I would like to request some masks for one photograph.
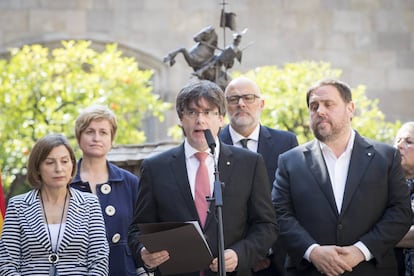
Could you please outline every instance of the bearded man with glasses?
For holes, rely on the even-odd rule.
[[[264,107],[264,100],[261,96],[260,90],[256,83],[245,77],[240,77],[232,80],[225,89],[225,93],[227,104],[227,112],[230,120],[230,124],[223,128],[219,136],[223,143],[246,148],[262,155],[265,161],[270,185],[274,182],[275,172],[277,168],[278,155],[298,145],[296,135],[290,132],[286,131],[269,128],[260,124],[260,119],[261,113]],[[284,275],[284,262],[286,253],[279,242],[276,242],[266,258],[257,263],[253,268],[255,275],[274,275],[279,276]]]

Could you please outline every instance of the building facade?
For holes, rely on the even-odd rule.
[[[379,98],[379,106],[389,120],[414,120],[412,81],[414,77],[414,0],[408,0],[268,0],[227,0],[226,11],[235,13],[238,32],[247,27],[249,31],[244,35],[242,44],[253,42],[244,52],[241,64],[235,63],[233,70],[246,71],[265,65],[278,65],[305,60],[325,61],[343,71],[342,79],[354,87],[360,84],[366,85],[368,98]],[[191,77],[192,70],[181,56],[177,57],[175,66],[171,67],[163,62],[163,58],[172,50],[179,47],[191,48],[194,44],[192,36],[204,27],[211,25],[218,29],[219,48],[231,43],[231,32],[228,28],[225,36],[219,27],[222,0],[194,1],[190,0],[5,0],[0,0],[0,54],[7,52],[10,47],[19,47],[26,44],[40,43],[55,48],[61,40],[82,39],[91,40],[96,48],[115,41],[126,55],[135,57],[140,67],[154,70],[154,93],[160,94],[164,100],[174,102],[177,92]],[[149,142],[166,141],[166,128],[177,123],[175,114],[173,110],[165,122],[154,124],[154,119],[148,119],[146,133]]]

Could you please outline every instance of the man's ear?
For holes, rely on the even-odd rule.
[[[260,108],[263,110],[265,103],[264,99],[262,98],[258,99],[260,100]]]
[[[220,115],[219,119],[220,119],[219,131],[225,124],[225,120],[223,115]]]
[[[353,101],[352,101],[348,103],[347,108],[347,109],[350,114],[350,119],[352,120],[354,113],[355,109],[355,105]]]

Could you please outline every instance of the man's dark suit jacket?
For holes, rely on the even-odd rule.
[[[280,230],[280,237],[288,251],[288,267],[291,275],[320,275],[313,265],[303,258],[306,249],[313,244],[347,246],[360,241],[370,250],[374,257],[371,261],[364,261],[354,268],[353,272],[345,275],[376,276],[389,276],[396,275],[396,263],[393,248],[408,230],[411,224],[411,211],[408,190],[401,167],[399,151],[388,145],[365,139],[356,132],[345,188],[341,212],[338,213],[328,172],[319,144],[316,140],[286,152],[279,157],[279,163],[272,195]]]
[[[284,152],[298,145],[297,137],[293,133],[286,131],[269,128],[261,125],[260,127],[259,134],[258,147],[257,152],[263,156],[266,165],[269,181],[271,188],[275,178],[275,174],[277,167],[279,155]],[[284,276],[284,264],[286,252],[282,247],[279,241],[277,241],[273,246],[274,255],[271,257],[272,261],[271,268],[261,271],[259,275],[271,275]],[[222,142],[232,145],[234,144],[231,137],[228,125],[220,131],[219,136]]]
[[[275,172],[277,168],[279,154],[280,154],[298,145],[298,142],[296,137],[293,133],[286,131],[274,129],[267,127],[261,125],[259,133],[258,148],[257,152],[262,155],[266,165],[270,185],[272,186],[273,182],[275,178]],[[222,142],[230,145],[234,144],[232,140],[230,134],[229,127],[228,125],[219,132],[219,137]]]
[[[218,168],[220,175],[220,180],[225,183],[222,190],[223,200],[223,209],[222,207],[224,229],[225,249],[232,249],[238,254],[238,262],[237,275],[251,275],[250,269],[255,262],[266,254],[268,249],[277,237],[277,231],[275,213],[272,205],[269,186],[263,158],[258,154],[220,143],[220,151],[218,161]],[[129,243],[132,253],[139,264],[143,265],[139,252],[142,247],[138,240],[139,230],[136,223],[183,221],[199,220],[188,180],[184,149],[184,144],[177,147],[143,161],[137,201],[133,222],[130,227],[129,236]],[[212,201],[204,230],[205,236],[211,248],[213,256],[217,257],[217,222],[214,216],[216,210]],[[206,271],[205,275],[215,275],[210,271]],[[199,275],[198,271],[189,275]]]

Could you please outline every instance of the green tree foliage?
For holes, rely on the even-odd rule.
[[[123,57],[116,44],[108,44],[103,52],[97,52],[91,48],[91,42],[85,41],[62,41],[62,47],[51,50],[40,45],[28,45],[18,49],[11,49],[9,58],[0,60],[0,131],[0,163],[6,186],[13,180],[13,176],[25,174],[25,167],[30,150],[36,140],[48,133],[56,132],[65,134],[75,147],[76,143],[74,136],[74,121],[81,110],[92,104],[101,104],[109,106],[117,116],[119,128],[115,142],[119,144],[138,144],[145,141],[145,135],[142,129],[142,120],[147,116],[153,115],[162,122],[164,111],[172,106],[162,101],[159,96],[152,93],[151,79],[153,74],[152,70],[140,70],[134,58]]]
[[[332,69],[329,63],[321,62],[306,62],[292,63],[286,64],[282,69],[275,66],[262,67],[243,73],[246,76],[256,81],[261,89],[262,95],[265,100],[265,107],[261,117],[261,123],[270,127],[291,131],[297,134],[300,144],[313,139],[313,135],[309,127],[309,114],[306,102],[306,93],[308,88],[316,81],[324,78],[340,78],[342,72],[337,69]],[[352,125],[359,133],[367,137],[391,144],[398,129],[402,124],[398,121],[393,123],[385,121],[385,115],[378,109],[378,99],[372,100],[365,95],[365,86],[359,85],[352,89],[353,93],[353,98],[356,107],[355,114]],[[233,77],[243,75],[239,72],[234,72]]]

